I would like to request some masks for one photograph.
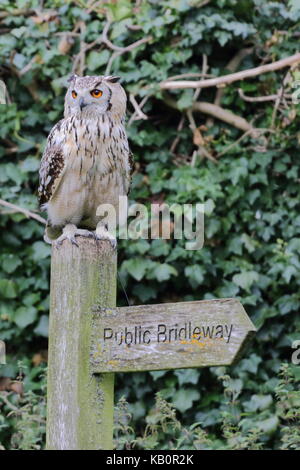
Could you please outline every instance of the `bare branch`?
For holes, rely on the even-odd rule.
[[[12,393],[1,393],[0,396],[0,398],[10,410],[17,412],[19,411],[19,408],[13,404],[8,400],[8,396],[12,395],[10,394]]]
[[[224,155],[225,154],[232,148],[239,144],[244,138],[250,134],[251,134],[251,130],[247,130],[247,131],[235,141],[227,146],[224,150],[218,153],[216,157],[217,159]]]
[[[38,55],[34,55],[31,60],[20,70],[19,75],[21,77],[28,72],[32,68],[33,64],[37,62],[38,60]]]
[[[254,128],[250,123],[243,118],[234,114],[230,111],[226,110],[221,107],[211,103],[207,102],[196,102],[191,106],[192,111],[199,112],[210,115],[227,123],[235,127],[244,131],[250,130],[253,136],[257,136],[258,129]],[[168,95],[164,95],[163,99],[167,105],[174,109],[178,110],[177,102]]]
[[[145,118],[141,118],[137,117],[138,114],[136,109],[130,118],[128,124],[128,128],[132,123],[132,122],[138,119],[148,119],[148,118],[142,111],[142,109],[145,104],[148,100],[150,96],[151,95],[148,95],[144,97],[138,105],[138,107],[141,113],[145,116],[146,116]],[[132,94],[131,96],[133,96]],[[137,105],[137,102],[136,103]]]
[[[171,147],[170,148],[170,153],[174,154],[177,146],[180,141],[180,135],[177,135],[172,143]],[[183,128],[183,127],[185,120],[185,115],[182,115],[177,128],[177,133],[179,133]]]
[[[192,73],[186,73],[169,77],[164,81],[170,81],[184,78],[195,77],[203,77],[208,78],[215,77],[214,75],[200,72],[201,73],[194,72],[190,72]]]
[[[278,89],[278,94],[274,107],[272,115],[271,124],[271,128],[272,130],[275,126],[275,122],[278,109],[282,100],[284,96],[284,91],[286,84],[290,81],[291,77],[291,74],[289,69],[282,82],[282,84],[279,90]]]
[[[234,147],[240,143],[243,139],[249,135],[251,135],[252,130],[248,130],[241,136],[235,141],[227,146],[226,147],[226,148],[216,155],[217,160],[218,159],[225,154]],[[270,133],[274,132],[273,130],[266,128],[254,128],[257,133],[256,138],[262,138],[266,140],[264,136],[265,133]],[[265,147],[264,145],[264,149],[265,151]]]
[[[192,106],[192,110],[204,113],[210,115],[227,123],[235,127],[244,131],[251,131],[251,133],[256,134],[256,129],[247,121],[243,118],[236,115],[230,111],[226,110],[219,106],[208,102],[195,102]]]
[[[110,49],[117,52],[123,53],[128,52],[141,45],[152,40],[152,36],[148,36],[137,41],[125,47],[121,47],[113,44],[107,37],[108,31],[110,27],[110,22],[107,22],[104,27],[102,34],[101,41],[103,43]]]
[[[227,64],[225,68],[226,69],[233,73],[234,72],[236,71],[245,57],[253,52],[253,48],[246,48],[239,50],[231,59]],[[214,104],[217,105],[221,105],[222,100],[225,90],[224,86],[219,88],[217,88],[216,95],[215,94]],[[210,128],[213,124],[214,120],[212,117],[208,117],[206,122],[206,126]]]
[[[206,74],[208,70],[208,65],[207,56],[208,55],[204,54],[202,56],[202,74],[204,75]],[[193,99],[195,102],[198,98],[201,92],[201,88],[197,88],[194,93]]]
[[[236,71],[245,57],[253,52],[253,48],[246,48],[239,50],[228,63],[226,66],[226,69],[233,73]],[[217,89],[215,100],[213,104],[220,105],[224,94],[224,88],[223,87]]]
[[[137,31],[142,30],[142,27],[138,25],[126,25],[127,29],[134,31]]]
[[[130,94],[129,97],[130,101],[134,108],[136,114],[139,120],[140,119],[147,120],[148,118],[148,116],[142,112],[142,111],[133,94]]]
[[[4,200],[0,199],[0,205],[7,207],[11,209],[15,212],[23,213],[23,214],[29,218],[32,218],[43,224],[46,224],[46,220],[38,215],[28,210],[29,209],[22,208],[14,204],[8,202]]]
[[[194,151],[192,161],[192,166],[196,165],[195,164],[197,154],[205,157],[214,162],[215,163],[217,163],[217,161],[201,143],[197,143],[196,146],[197,144],[198,150],[196,155]],[[190,124],[190,127],[194,134],[195,136],[195,131],[197,131],[197,127],[191,109],[189,109],[186,114]],[[201,133],[198,130],[199,134]],[[194,142],[195,144],[195,140],[194,138]]]
[[[300,62],[300,53],[298,53],[288,57],[269,64],[264,65],[238,72],[215,78],[205,80],[195,81],[175,81],[171,82],[167,81],[160,82],[160,89],[177,89],[200,88],[205,88],[217,86],[224,86],[239,80],[241,80],[263,74],[271,71],[275,71],[285,67],[290,66],[296,64]]]
[[[35,12],[34,10],[24,9],[13,9],[15,10],[8,11],[4,11],[0,12],[0,20],[5,18],[9,16],[29,16],[35,14]]]
[[[248,102],[262,102],[273,101],[277,99],[278,98],[278,94],[268,95],[264,96],[252,97],[245,95],[242,89],[239,88],[238,91],[240,97],[244,100]]]

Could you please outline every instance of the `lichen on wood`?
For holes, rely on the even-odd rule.
[[[114,307],[116,300],[116,271],[117,257],[116,252],[107,241],[96,242],[95,240],[78,237],[78,248],[66,240],[59,249],[53,246],[51,268],[51,294],[49,340],[47,432],[47,449],[69,450],[73,449],[84,450],[111,449],[112,445],[114,374],[93,374],[90,364],[90,346],[94,329],[92,310],[95,303],[107,307]]]
[[[230,365],[239,358],[245,346],[255,332],[255,328],[248,317],[241,303],[236,299],[216,299],[214,300],[183,302],[164,304],[114,308],[106,309],[100,306],[94,309],[94,328],[93,341],[91,347],[91,359],[93,370],[97,372],[123,372],[153,370]]]

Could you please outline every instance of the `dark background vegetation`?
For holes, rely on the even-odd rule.
[[[133,434],[141,435],[146,423],[155,423],[161,401],[154,407],[155,392],[175,407],[178,421],[187,428],[199,421],[212,448],[237,447],[244,439],[261,443],[264,448],[284,447],[284,432],[293,432],[285,447],[299,447],[299,428],[274,396],[278,386],[288,391],[292,374],[297,391],[300,377],[300,366],[291,366],[280,383],[280,364],[291,362],[292,342],[299,338],[300,274],[299,152],[300,146],[299,105],[290,98],[300,77],[300,67],[286,68],[234,83],[224,88],[204,88],[199,96],[192,90],[161,91],[158,84],[169,77],[182,74],[203,73],[218,76],[272,62],[296,53],[299,45],[300,6],[298,1],[225,0],[207,1],[188,0],[146,1],[75,1],[1,0],[0,19],[0,78],[7,84],[10,102],[0,107],[0,199],[36,213],[39,163],[48,131],[62,116],[66,80],[73,70],[79,74],[119,74],[127,93],[133,97],[129,103],[127,129],[136,163],[130,200],[148,204],[152,202],[205,203],[205,247],[198,251],[185,251],[184,241],[140,240],[119,242],[119,270],[132,304],[170,302],[228,297],[239,298],[258,329],[256,337],[242,360],[234,367],[117,375],[116,398],[125,397],[129,404]],[[39,448],[44,445],[44,380],[42,376],[46,363],[49,287],[50,247],[43,242],[43,224],[9,207],[0,204],[0,336],[7,344],[7,365],[1,367],[2,387],[0,394],[0,441],[4,448]],[[232,125],[195,110],[196,101],[214,103],[236,115]],[[178,445],[185,449],[192,443],[178,443],[175,436],[164,431],[145,443],[149,447],[171,448]],[[246,101],[238,92],[239,87],[244,95],[254,97],[278,94],[279,98],[268,101]],[[13,387],[15,378],[23,381],[25,394],[22,398]],[[134,111],[133,100],[142,104],[143,118]],[[126,305],[121,288],[117,305]],[[238,128],[239,116],[246,120],[246,128]],[[295,392],[293,407],[297,403],[299,420],[299,392]],[[130,45],[140,40],[141,44],[121,50]],[[104,28],[108,36],[101,36]]]

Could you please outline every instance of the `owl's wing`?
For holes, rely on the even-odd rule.
[[[132,181],[132,177],[134,170],[134,160],[133,153],[129,150],[128,158],[129,168],[127,184],[127,197],[128,195],[129,194]]]
[[[60,120],[52,129],[48,137],[46,146],[42,158],[39,171],[39,183],[38,194],[40,207],[47,203],[48,203],[58,186],[65,170],[65,160],[62,147],[63,147],[64,138],[64,120]]]

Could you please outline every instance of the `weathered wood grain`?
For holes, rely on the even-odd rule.
[[[112,441],[114,386],[114,374],[94,375],[89,362],[90,345],[93,322],[91,311],[92,307],[96,302],[105,307],[114,307],[116,300],[116,252],[112,250],[109,242],[98,242],[77,237],[79,247],[74,246],[66,240],[59,249],[54,247],[52,251],[51,276],[51,296],[48,371],[47,442],[47,449],[70,450],[75,449],[79,450],[112,449]]]
[[[7,89],[5,84],[1,79],[0,81],[0,105],[4,105],[8,103],[8,96]]]
[[[186,302],[105,309],[98,307],[94,307],[92,341],[90,353],[91,368],[95,372],[122,372],[215,366],[231,364],[239,358],[246,344],[256,331],[240,302],[235,299],[220,299],[203,301]]]

